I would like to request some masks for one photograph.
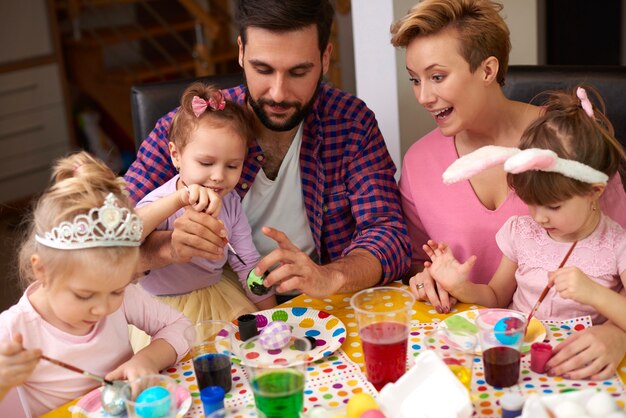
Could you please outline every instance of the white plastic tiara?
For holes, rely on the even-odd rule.
[[[45,233],[43,237],[36,234],[35,238],[37,242],[47,247],[64,250],[69,250],[100,247],[115,247],[120,246],[135,247],[141,245],[142,222],[139,217],[126,208],[117,207],[117,198],[111,193],[105,199],[103,207],[91,209],[88,214],[77,215],[71,223],[64,221],[50,231]]]

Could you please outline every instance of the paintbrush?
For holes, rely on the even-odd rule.
[[[113,385],[113,381],[109,380],[97,375],[91,373],[77,367],[55,359],[50,358],[44,355],[41,355],[41,358],[47,361],[64,368],[77,373],[82,374],[88,377],[109,385]]]
[[[235,250],[228,240],[227,238],[222,238],[224,243],[226,244],[229,249],[229,250],[242,264],[247,266],[247,265]],[[185,189],[189,192],[189,187],[181,180],[182,183]]]
[[[238,254],[227,239],[225,238],[223,238],[223,240],[229,249],[230,251],[242,264],[248,266]]]
[[[527,324],[527,328],[531,319],[545,298],[549,290],[551,289],[552,285],[549,279],[548,283],[543,290],[539,298],[534,306],[530,312],[528,316]],[[574,241],[563,259],[558,268],[559,269],[563,267],[567,261],[569,257],[573,251],[578,241]]]

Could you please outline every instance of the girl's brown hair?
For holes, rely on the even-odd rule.
[[[19,273],[24,287],[35,280],[31,266],[31,256],[36,253],[40,256],[48,272],[58,273],[71,266],[73,260],[86,257],[96,257],[100,260],[110,263],[116,263],[119,259],[132,255],[138,256],[138,247],[116,247],[73,250],[62,250],[50,248],[36,242],[35,234],[42,236],[64,221],[72,223],[77,215],[86,214],[93,208],[101,207],[104,203],[105,197],[112,193],[116,196],[118,206],[134,211],[134,207],[127,195],[124,180],[118,176],[103,162],[83,151],[58,160],[52,170],[52,184],[37,201],[29,216],[27,230],[19,251]]]
[[[205,84],[201,82],[195,82],[186,88],[181,97],[181,104],[173,119],[170,134],[169,140],[175,144],[180,153],[186,146],[191,133],[198,127],[200,123],[208,123],[212,126],[217,127],[230,126],[237,131],[248,146],[254,137],[254,133],[251,116],[249,112],[246,108],[226,99],[223,110],[215,110],[208,106],[206,110],[198,116],[193,113],[192,102],[195,95],[204,100],[214,99],[218,103],[224,100],[221,91],[214,86]]]
[[[603,99],[593,87],[581,85],[586,91],[590,101],[595,102],[591,118],[581,106],[581,102],[576,93],[577,87],[570,91],[556,91],[543,93],[548,96],[544,107],[545,113],[527,128],[522,137],[519,149],[537,148],[553,150],[560,158],[578,161],[606,174],[611,178],[620,170],[626,158],[626,154],[623,147],[615,137],[613,126],[604,114],[605,109]],[[526,204],[537,205],[548,205],[564,201],[575,196],[583,196],[592,192],[592,185],[557,173],[538,171],[530,171],[518,174],[507,174],[507,180],[509,185]]]
[[[497,80],[500,85],[504,84],[511,46],[509,29],[499,13],[502,9],[502,5],[490,0],[425,0],[413,6],[407,15],[391,25],[391,43],[396,47],[406,47],[414,38],[432,35],[447,29],[452,29],[456,31],[460,47],[459,53],[469,64],[472,74],[484,60],[493,55],[499,62]]]

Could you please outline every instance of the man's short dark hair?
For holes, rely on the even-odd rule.
[[[318,44],[321,53],[325,50],[329,41],[331,27],[334,16],[334,9],[329,0],[238,0],[236,15],[236,21],[244,48],[246,43],[246,29],[250,26],[278,32],[287,32],[300,29],[315,24],[318,31]]]

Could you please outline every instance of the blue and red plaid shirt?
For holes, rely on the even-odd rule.
[[[300,161],[303,197],[319,261],[325,263],[338,259],[356,248],[366,249],[380,260],[383,271],[382,284],[396,279],[409,269],[411,250],[406,224],[402,217],[397,184],[394,178],[396,168],[389,154],[373,113],[361,100],[324,83],[310,113],[304,121]],[[131,197],[136,203],[146,194],[170,179],[175,173],[170,158],[168,146],[169,129],[176,108],[159,120],[147,139],[142,144],[135,159],[125,176]],[[259,145],[254,140],[249,149],[240,180],[235,189],[243,199],[266,159]],[[243,85],[223,91],[227,99],[244,105],[246,98],[246,90]]]

